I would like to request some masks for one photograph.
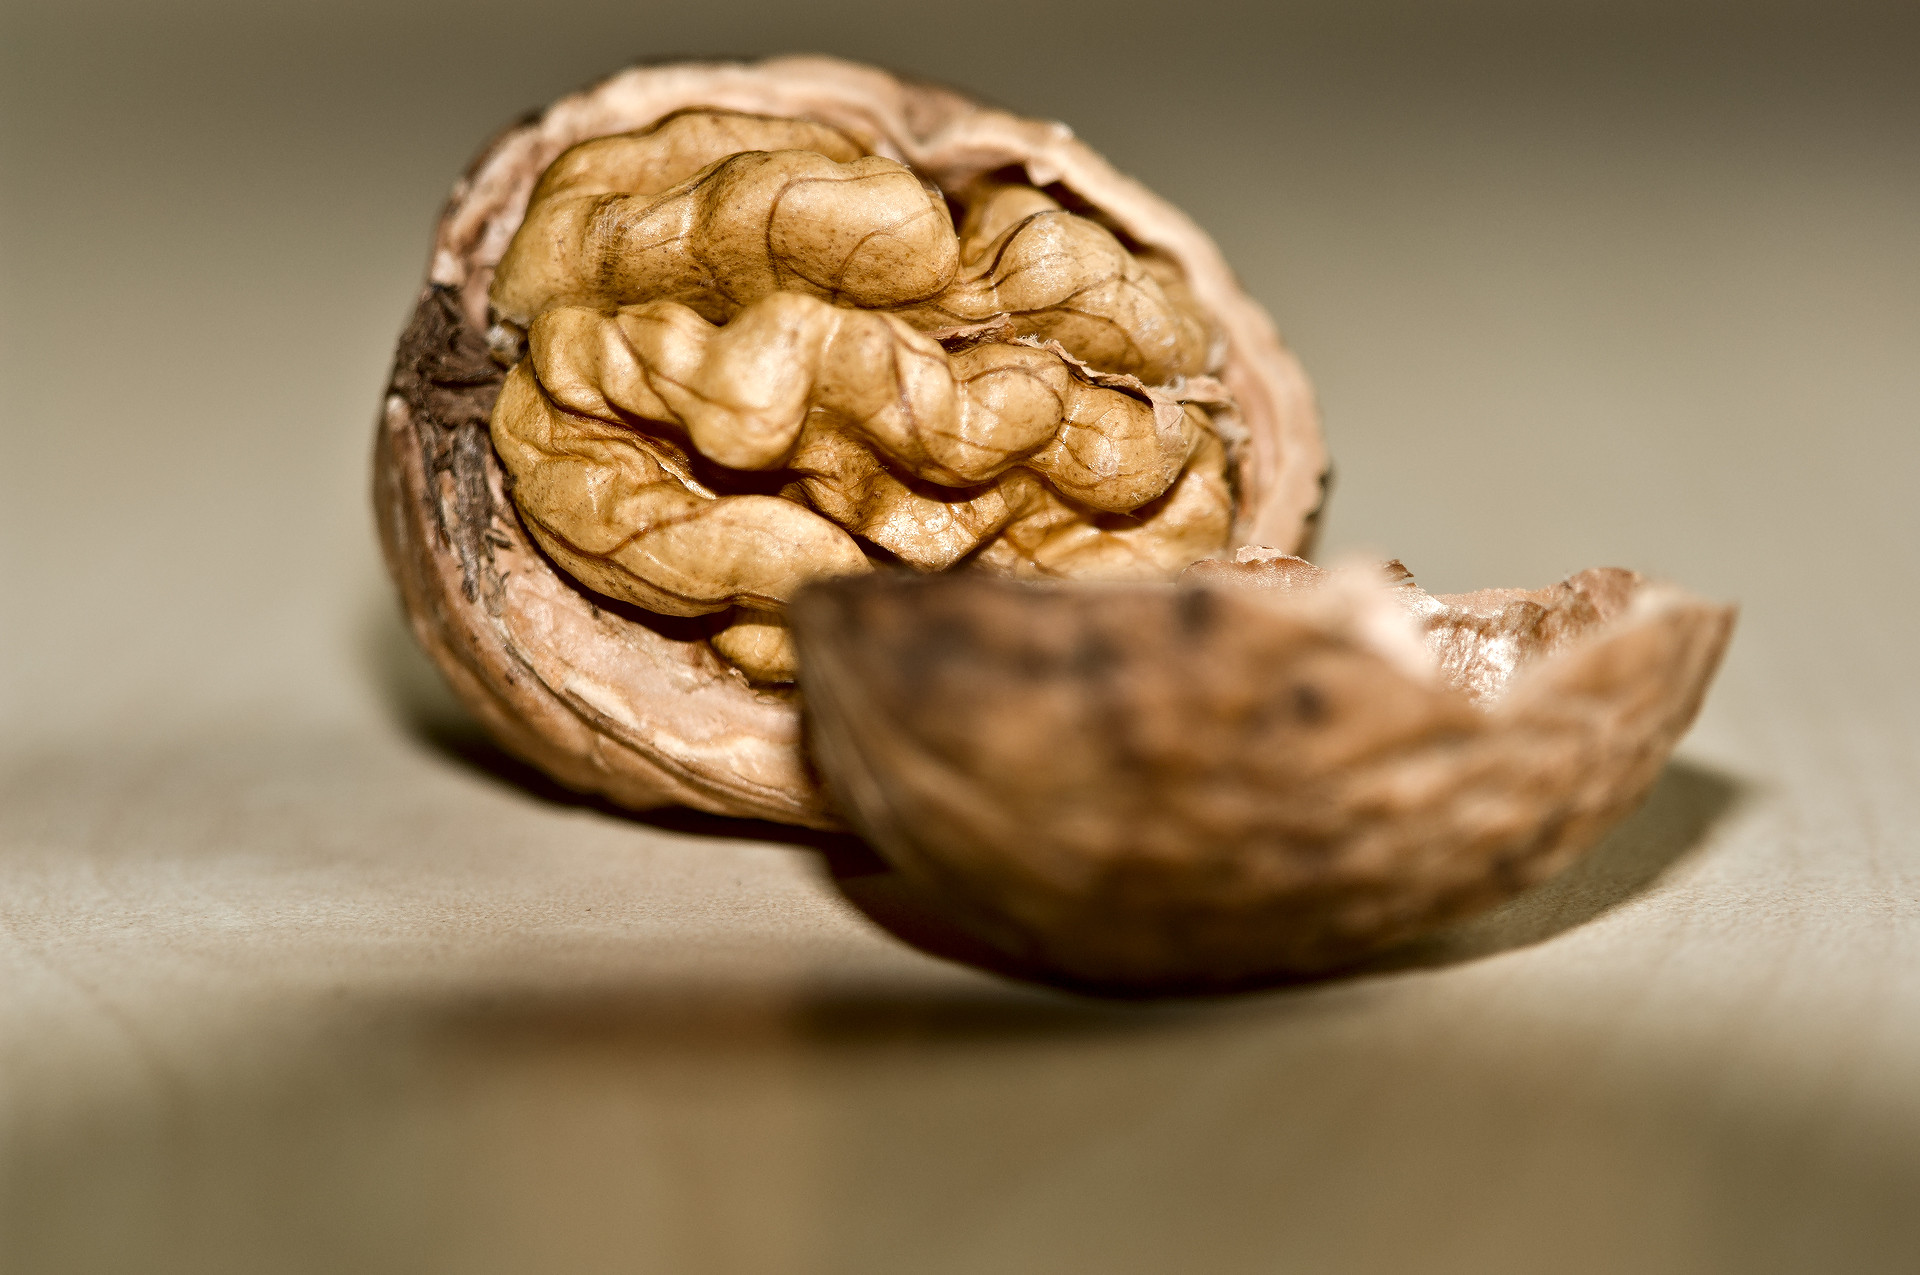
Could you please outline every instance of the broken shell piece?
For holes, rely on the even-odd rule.
[[[1252,561],[1197,563],[1177,585],[1038,586],[977,576],[914,578],[885,574],[810,586],[792,608],[815,757],[849,817],[895,867],[951,908],[951,918],[1035,974],[1075,985],[1127,992],[1216,989],[1327,970],[1506,898],[1564,868],[1641,800],[1698,708],[1730,634],[1735,612],[1619,569],[1589,570],[1551,588],[1430,597],[1397,565],[1369,586],[1294,558],[1255,554]],[[1409,667],[1406,637],[1425,653]]]

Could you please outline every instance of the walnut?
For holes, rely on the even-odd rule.
[[[1620,570],[1588,571],[1550,589],[1429,597],[1403,569],[1324,571],[1303,560],[1326,464],[1305,378],[1199,229],[1053,125],[1019,118],[843,61],[801,59],[634,69],[562,102],[496,141],[457,187],[438,229],[430,281],[401,345],[376,448],[376,499],[387,557],[420,640],[498,741],[564,783],[636,808],[673,803],[821,828],[850,821],[953,919],[1031,973],[1081,986],[1131,992],[1222,988],[1329,969],[1513,893],[1563,866],[1641,798],[1698,706],[1731,631],[1732,612]]]
[[[1319,502],[1325,460],[1307,382],[1208,240],[1186,217],[1106,165],[1062,127],[979,107],[953,93],[827,58],[746,64],[636,68],[562,102],[495,141],[456,188],[438,231],[428,287],[401,346],[376,452],[376,498],[387,556],[420,639],[501,744],[569,784],[638,808],[670,803],[817,826],[837,823],[802,753],[786,605],[808,580],[866,574],[879,564],[1045,579],[1159,579],[1245,538],[1299,549]]]
[[[974,576],[846,581],[810,586],[793,609],[816,756],[861,832],[957,922],[1028,970],[1071,984],[1126,992],[1213,989],[1326,970],[1511,895],[1561,869],[1641,800],[1696,711],[1730,634],[1734,613],[1619,569],[1588,570],[1551,589],[1427,596],[1397,562],[1386,573],[1326,572],[1295,557],[1243,550],[1240,562],[1200,562],[1177,583],[1041,587]]]

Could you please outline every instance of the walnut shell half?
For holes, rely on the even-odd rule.
[[[724,419],[733,441],[710,445],[705,406],[736,380],[725,325],[814,333],[815,346],[859,340],[963,364],[1015,365],[1035,396],[1062,395],[1056,452],[1015,459],[1088,510],[1092,535],[1167,482],[1194,446],[1211,445],[1214,489],[1231,491],[1233,538],[1300,548],[1319,504],[1326,463],[1310,388],[1261,309],[1241,292],[1214,245],[1187,217],[1113,169],[1063,127],[981,107],[952,92],[833,59],[792,57],[753,64],[689,64],[633,69],[562,101],[496,140],[458,184],[438,228],[427,288],[400,346],[376,446],[376,502],[386,556],[419,638],[464,701],[503,745],[566,784],[636,808],[671,804],[826,828],[838,824],[803,756],[797,695],[743,676],[790,669],[779,613],[793,575],[738,538],[718,583],[620,558],[618,529],[569,494],[630,509],[641,497],[564,468],[583,456],[620,454],[634,485],[658,480],[701,448],[746,472],[777,466],[785,448],[732,448],[748,414]],[[873,427],[888,455],[842,446],[833,455],[866,468],[729,498],[775,557],[814,534],[822,570],[865,569],[871,556],[940,568],[979,540],[922,546],[854,497],[880,483],[898,506],[926,496],[912,484],[986,482],[1000,471],[936,449],[921,457]],[[1089,252],[1109,251],[1134,294],[1169,298],[1165,315],[1135,325],[1165,335],[1100,357],[1104,319],[1055,306],[1043,324],[1015,331],[1002,320],[1020,283],[988,269],[1003,232],[1034,216],[1056,216]],[[1128,467],[1084,473],[1075,420],[1126,416],[1150,453],[1158,431],[1174,467],[1134,493]],[[844,224],[839,194],[855,188],[923,211],[937,252]],[[816,352],[810,381],[768,381],[855,415],[860,394],[830,385],[840,365]],[[657,504],[660,525],[716,509],[699,475],[684,471]],[[1234,424],[1209,445],[1181,419],[1206,420],[1204,402],[1230,403]],[[635,414],[682,432],[650,441],[639,456],[622,424]],[[676,361],[705,368],[712,383],[646,379]],[[732,132],[758,138],[717,159],[691,149]],[[804,269],[809,241],[840,253],[827,276]],[[623,372],[590,350],[642,351],[648,366]],[[949,206],[970,212],[948,261]],[[891,307],[886,318],[849,319],[863,305]],[[809,503],[831,526],[773,497]],[[528,337],[533,354],[506,380]],[[1178,544],[1173,569],[1198,554]],[[726,253],[732,277],[710,271]]]
[[[812,585],[793,606],[815,755],[862,834],[958,923],[1029,971],[1074,985],[1133,992],[1220,988],[1326,970],[1509,896],[1561,869],[1641,800],[1698,708],[1730,634],[1734,612],[1615,568],[1587,571],[1552,589],[1427,596],[1395,562],[1386,578],[1322,570],[1296,558],[1242,551],[1243,561],[1197,563],[1177,585],[1084,584],[1066,588],[974,577],[875,576]]]

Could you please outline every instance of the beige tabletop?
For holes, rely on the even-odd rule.
[[[1920,23],[1894,6],[1467,2],[1159,5],[610,3],[72,4],[7,8],[0,40],[0,526],[0,1270],[188,1272],[1886,1272],[1920,1270],[1920,499]],[[887,877],[855,849],[769,827],[677,815],[625,818],[542,785],[479,739],[407,639],[376,557],[366,487],[373,415],[444,188],[484,136],[522,111],[637,55],[830,51],[961,84],[1028,113],[1057,116],[1207,225],[1316,375],[1339,473],[1325,549],[1397,553],[1433,588],[1544,584],[1589,564],[1627,564],[1743,605],[1741,627],[1707,710],[1644,809],[1562,880],[1347,978],[1212,1002],[1114,1005],[999,981],[900,942]]]

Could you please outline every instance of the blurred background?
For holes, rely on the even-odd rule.
[[[1920,1236],[1920,685],[1911,668],[1920,598],[1920,11],[1904,4],[1465,0],[1183,4],[340,3],[10,2],[0,16],[0,1112],[0,1267],[11,1270],[1908,1271]],[[1358,977],[1210,1005],[1112,1007],[997,982],[894,945],[853,908],[849,872],[775,830],[684,818],[624,819],[540,787],[476,740],[406,636],[379,564],[366,493],[373,418],[449,183],[497,128],[632,59],[830,52],[953,84],[1025,114],[1056,117],[1211,230],[1316,379],[1337,474],[1321,549],[1397,554],[1434,590],[1548,583],[1589,564],[1626,564],[1743,604],[1742,627],[1705,716],[1646,809],[1566,879]]]

